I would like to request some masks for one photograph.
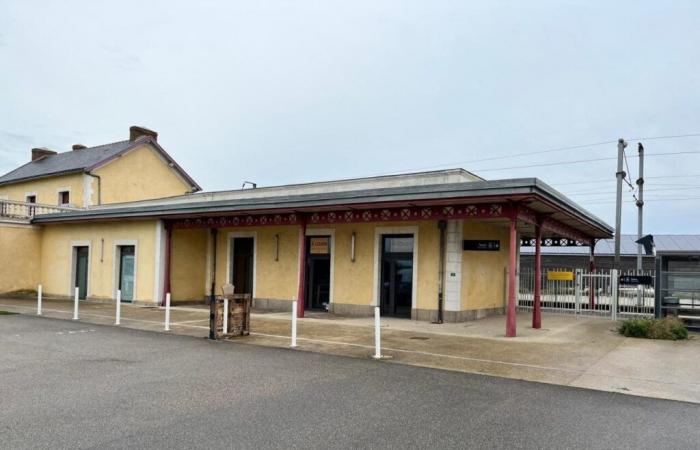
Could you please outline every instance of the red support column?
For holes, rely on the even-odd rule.
[[[166,295],[170,293],[171,287],[171,257],[172,235],[172,225],[167,221],[165,222],[166,240],[165,246],[164,265],[164,281],[163,296],[161,306],[165,306],[166,299]]]
[[[301,216],[301,222],[299,228],[299,266],[298,270],[299,276],[298,283],[297,306],[297,318],[304,318],[305,302],[305,297],[306,265],[306,221],[304,216]]]
[[[541,241],[542,235],[541,230],[541,226],[537,225],[535,229],[535,255],[534,288],[533,315],[532,320],[532,327],[535,329],[541,329],[541,283],[542,279],[541,264]]]
[[[506,337],[516,337],[516,280],[518,240],[517,237],[517,215],[511,218],[510,227],[509,252],[508,283],[508,297],[506,315]]]
[[[591,276],[589,278],[589,310],[592,311],[595,309],[595,303],[596,279],[593,275],[596,269],[595,265],[594,256],[595,240],[591,239],[590,251],[589,262],[589,272]]]

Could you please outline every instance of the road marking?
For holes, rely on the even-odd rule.
[[[129,318],[122,316],[122,320],[144,323],[152,324],[156,324],[162,327],[163,321],[153,321],[141,319],[137,319]],[[91,313],[87,313],[83,312],[80,316],[89,317],[95,317],[100,318],[113,319],[113,316],[109,315],[103,315]],[[33,312],[35,308],[29,308],[21,306],[13,305],[0,305],[0,307],[9,308],[14,308],[19,309],[25,311]],[[69,315],[72,315],[72,312],[68,311],[59,310],[43,308],[43,312],[51,312]],[[208,330],[210,328],[208,326],[204,326],[190,325],[185,323],[180,327],[191,328],[204,329]],[[207,320],[206,318],[201,320]]]

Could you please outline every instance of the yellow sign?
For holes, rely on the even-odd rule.
[[[548,281],[572,281],[574,278],[574,272],[570,271],[548,271],[547,276]]]
[[[310,243],[309,254],[329,254],[329,238],[325,237],[321,238],[311,238]]]

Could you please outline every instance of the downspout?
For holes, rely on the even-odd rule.
[[[96,175],[91,172],[86,172],[86,174],[97,179],[97,205],[101,205],[101,177],[98,175]]]
[[[447,223],[444,219],[437,222],[440,235],[439,250],[439,265],[438,288],[438,305],[437,320],[433,323],[439,324],[443,323],[444,288],[445,269],[446,249],[446,231]]]
[[[215,297],[216,279],[217,255],[217,239],[218,231],[215,227],[210,230],[212,238],[212,251],[211,280],[210,297],[210,301],[214,301]]]

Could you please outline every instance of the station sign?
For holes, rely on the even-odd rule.
[[[574,272],[570,271],[548,271],[547,276],[547,280],[552,281],[574,281]]]
[[[463,250],[468,251],[500,251],[500,240],[463,240]]]
[[[330,250],[329,245],[329,237],[314,237],[310,238],[309,251],[310,254],[329,254]]]
[[[619,278],[619,285],[645,285],[649,286],[653,285],[653,277],[648,275],[621,275]]]

